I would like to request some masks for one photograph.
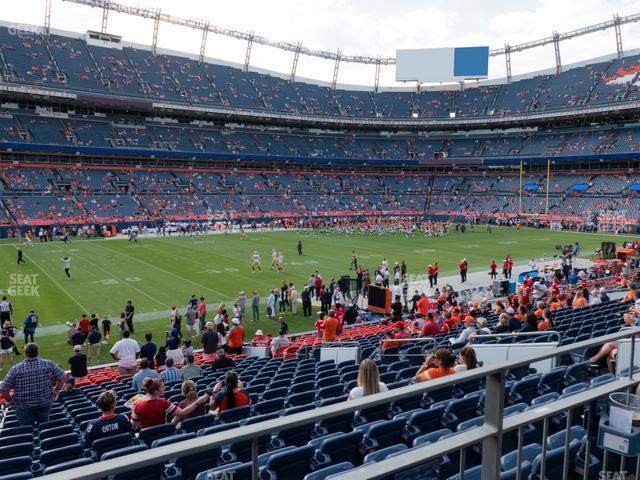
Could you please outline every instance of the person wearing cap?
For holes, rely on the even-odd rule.
[[[166,334],[167,338],[166,339],[165,346],[167,349],[167,357],[172,358],[176,366],[184,364],[184,356],[182,350],[178,347],[180,347],[180,339],[176,328],[171,328]]]
[[[229,353],[234,354],[242,354],[242,350],[244,338],[244,329],[241,325],[241,321],[237,318],[233,318],[231,322],[233,326],[230,331],[228,337],[227,342]]]
[[[70,373],[72,377],[79,381],[85,380],[88,374],[87,365],[87,356],[82,352],[83,348],[81,344],[79,344],[74,346],[74,355],[69,358],[68,362],[70,366]]]
[[[97,326],[93,326],[87,338],[88,344],[88,353],[87,357],[89,363],[93,359],[96,363],[100,363],[100,359],[101,341],[102,336],[99,331]]]
[[[257,347],[268,347],[270,342],[269,341],[264,335],[263,330],[259,329],[255,332],[255,336],[252,340],[252,346]]]

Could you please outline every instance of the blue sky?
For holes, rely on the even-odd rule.
[[[255,32],[271,38],[302,43],[313,48],[335,50],[339,48],[347,54],[394,56],[396,48],[413,48],[482,45],[498,48],[506,43],[515,44],[547,36],[555,30],[561,32],[610,19],[615,12],[622,16],[640,12],[640,0],[496,0],[482,1],[460,0],[325,0],[318,2],[295,0],[181,0],[118,0],[125,4],[158,7],[173,15],[194,18],[205,18],[220,26]],[[52,27],[83,32],[89,29],[100,30],[101,11],[58,0],[53,0]],[[566,64],[615,52],[614,34],[611,30],[562,43],[562,61]],[[22,23],[42,24],[44,16],[44,0],[2,0],[2,20]],[[112,13],[108,31],[121,35],[127,41],[150,44],[153,23]],[[195,53],[199,52],[200,36],[198,32],[161,24],[158,46]],[[512,56],[513,74],[519,74],[551,67],[554,63],[553,47],[548,46]],[[291,68],[292,54],[257,45],[252,50],[252,65],[288,73]],[[210,35],[207,51],[208,56],[236,62],[244,62],[245,42]],[[302,56],[299,63],[297,75],[330,81],[333,70],[331,62]],[[343,64],[338,81],[342,83],[369,85],[373,83],[374,66]],[[626,50],[640,48],[640,24],[623,27],[623,45]],[[505,75],[504,58],[498,57],[490,62],[490,77],[497,78]],[[382,71],[381,84],[394,85],[394,69],[390,67]]]

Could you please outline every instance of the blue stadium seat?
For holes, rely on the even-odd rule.
[[[275,436],[272,440],[269,446],[269,450],[276,450],[285,446],[303,446],[310,440],[314,430],[315,424],[310,422],[309,424],[298,426],[294,428],[280,431]]]
[[[277,398],[269,400],[260,402],[254,405],[252,410],[254,415],[261,415],[276,412],[282,410],[284,406],[284,398]]]
[[[364,434],[360,431],[336,435],[325,439],[319,442],[319,446],[313,460],[314,469],[324,468],[326,466],[343,462],[348,462],[354,465],[361,465],[363,456],[361,449],[361,444],[364,438]]]
[[[240,426],[240,422],[234,422],[232,423],[225,423],[213,426],[198,430],[196,436],[200,437],[201,436],[209,435],[236,428]]]
[[[407,419],[402,436],[407,443],[411,443],[415,439],[420,436],[436,430],[441,427],[442,419],[446,408],[444,405],[439,407],[423,410],[413,414]]]
[[[218,419],[222,422],[227,423],[231,423],[236,422],[242,420],[246,418],[250,415],[251,411],[251,406],[244,406],[231,409],[224,410],[219,414]]]
[[[180,422],[179,427],[179,431],[187,433],[196,432],[201,429],[206,428],[215,424],[216,420],[215,415],[201,415],[194,417],[185,419]]]
[[[4,460],[0,460],[0,471],[4,475],[17,474],[21,474],[25,472],[29,471],[32,464],[32,460],[31,456],[19,456],[11,458]]]
[[[90,446],[91,449],[94,453],[94,459],[100,459],[104,453],[115,449],[127,447],[133,441],[133,436],[129,433],[124,433],[95,440]]]
[[[26,443],[18,443],[11,445],[7,445],[0,448],[0,460],[10,459],[11,458],[23,456],[32,456],[34,449],[34,445],[30,442]]]
[[[78,433],[70,433],[68,434],[51,437],[41,441],[40,446],[41,450],[46,451],[53,449],[70,445],[78,444],[80,440]]]
[[[363,460],[363,464],[379,462],[385,459],[390,455],[394,453],[401,452],[407,450],[406,445],[402,444],[397,444],[392,446],[381,449],[366,455]]]
[[[477,397],[473,397],[464,398],[451,401],[446,407],[442,420],[442,426],[446,427],[452,430],[456,429],[459,423],[470,419],[477,415],[476,412],[476,407],[478,403]]]
[[[214,447],[203,452],[195,454],[183,456],[176,459],[174,466],[177,470],[177,474],[184,480],[190,480],[196,477],[201,472],[205,470],[214,468],[217,465],[222,453],[222,449],[219,447]]]
[[[9,474],[0,476],[0,480],[28,480],[32,478],[33,478],[33,473],[29,472],[30,471],[26,471],[24,472]]]
[[[101,458],[101,461],[117,458],[127,455],[143,451],[148,450],[149,447],[145,444],[139,444],[132,446],[121,448],[104,453]]]
[[[332,417],[321,420],[317,425],[313,436],[317,438],[329,434],[339,432],[347,432],[351,431],[352,421],[354,417],[352,413],[348,413],[346,414]]]
[[[150,446],[155,440],[167,437],[175,434],[176,432],[175,425],[168,423],[145,428],[141,430],[138,435],[138,439],[143,442]]]
[[[539,390],[540,394],[545,394],[553,392],[560,393],[563,387],[565,379],[565,375],[567,368],[563,366],[557,367],[542,375],[539,385]]]
[[[82,467],[93,463],[93,459],[89,458],[79,458],[81,459],[73,460],[61,463],[45,468],[43,475],[47,475],[63,471],[74,468]]]
[[[252,480],[252,463],[250,462],[245,463],[237,462],[232,462],[234,463],[227,464],[201,472],[195,477],[195,480],[210,480],[213,478],[232,478],[235,480]]]
[[[401,419],[395,419],[371,426],[366,433],[365,437],[363,440],[363,449],[368,453],[372,451],[377,450],[401,443],[403,442],[402,433],[405,422]]]
[[[316,392],[314,391],[308,391],[304,392],[298,393],[288,396],[285,400],[287,407],[292,407],[306,405],[311,403],[315,400]]]
[[[553,478],[563,478],[563,473],[565,455],[569,457],[569,466],[570,470],[575,459],[580,446],[580,441],[576,440],[572,440],[569,447],[569,452],[566,452],[563,443],[562,447],[547,451],[545,461],[545,477],[550,479]],[[536,457],[532,463],[532,467],[531,471],[530,480],[541,480],[542,455],[541,454]]]
[[[41,453],[39,460],[39,463],[45,468],[49,466],[77,459],[83,455],[84,450],[80,444],[76,444],[53,449]]]
[[[509,404],[513,404],[522,402],[529,403],[538,395],[538,386],[541,376],[538,374],[533,374],[515,382],[511,388],[508,395],[509,397]]]
[[[302,480],[311,470],[310,463],[314,454],[314,448],[310,445],[298,448],[295,450],[273,455],[269,459],[264,469],[260,471],[260,480]]]
[[[189,439],[196,438],[196,433],[177,433],[173,435],[155,440],[151,443],[151,448],[156,448],[161,447],[167,445],[178,443]]]

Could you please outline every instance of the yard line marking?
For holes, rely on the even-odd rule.
[[[129,259],[133,259],[141,263],[156,269],[164,273],[197,286],[213,293],[218,296],[225,298],[228,296],[216,290],[194,281],[188,278],[181,276],[170,271],[164,269],[146,261],[132,256],[127,256],[115,250],[110,249],[94,243],[93,245],[97,246],[97,247],[127,258]]]
[[[81,311],[87,312],[91,310],[84,306],[64,288],[62,286],[58,281],[54,279],[52,275],[50,274],[43,268],[32,258],[29,259],[34,265],[37,268],[47,276],[51,282],[55,285],[67,296],[77,305],[83,310]]]

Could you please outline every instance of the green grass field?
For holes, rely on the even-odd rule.
[[[492,234],[479,227],[475,233],[452,233],[440,238],[393,236],[324,236],[292,232],[251,233],[243,240],[237,235],[211,235],[192,238],[167,237],[157,238],[140,238],[138,244],[131,244],[125,240],[77,240],[65,245],[58,241],[23,248],[27,264],[16,266],[16,243],[8,240],[0,244],[0,290],[17,294],[9,297],[14,306],[16,324],[21,329],[23,316],[32,308],[38,313],[40,326],[35,339],[41,346],[43,356],[55,360],[65,367],[72,350],[66,343],[66,322],[77,321],[82,313],[110,316],[113,322],[111,343],[118,339],[116,319],[129,298],[136,307],[136,339],[143,340],[145,332],[152,332],[157,343],[164,340],[171,305],[184,306],[192,294],[205,297],[208,304],[231,303],[242,289],[249,295],[255,288],[265,302],[269,289],[280,287],[284,280],[295,283],[299,291],[312,272],[318,270],[325,280],[348,273],[352,250],[356,250],[361,265],[374,268],[386,257],[391,263],[405,259],[410,275],[424,274],[427,264],[438,261],[442,276],[456,272],[461,257],[467,257],[471,271],[487,270],[491,260],[499,261],[509,252],[517,262],[554,255],[556,245],[580,241],[584,255],[590,255],[601,242],[611,238],[603,235],[529,230],[516,231],[505,228],[494,228]],[[285,257],[285,273],[277,273],[269,269],[271,248],[282,251]],[[287,313],[291,332],[310,331],[313,322]],[[247,337],[259,328],[277,334],[276,321],[263,319],[247,326]],[[263,273],[251,274],[250,259],[254,249],[262,255]],[[62,256],[71,257],[71,281],[64,276]],[[109,362],[108,345],[102,345],[102,362]],[[296,245],[299,238],[303,243],[303,256],[297,256]],[[23,340],[20,334],[18,344],[22,349]]]

